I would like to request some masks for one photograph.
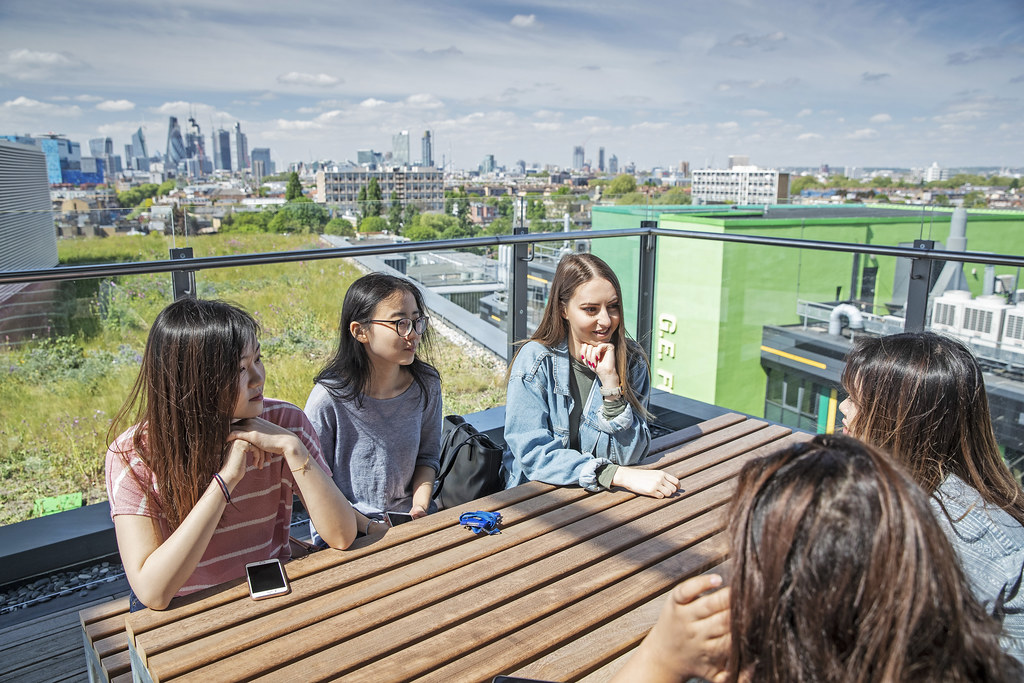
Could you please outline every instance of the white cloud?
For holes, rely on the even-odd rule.
[[[76,101],[83,102],[101,102],[104,98],[98,96],[86,94],[81,94],[72,98]]]
[[[730,132],[735,131],[739,129],[739,124],[734,121],[729,121],[727,122],[717,123],[716,126],[721,132]]]
[[[36,100],[22,96],[18,98],[4,102],[3,107],[7,112],[15,113],[67,117],[78,117],[81,113],[81,109],[77,105],[67,106],[62,106]]]
[[[869,128],[859,129],[847,135],[848,139],[855,140],[870,140],[878,137],[878,133],[876,130]]]
[[[40,80],[51,78],[62,71],[75,70],[82,68],[86,65],[65,52],[50,52],[36,51],[22,48],[10,51],[0,62],[0,74],[5,74],[18,80],[27,81]]]
[[[803,133],[797,137],[797,141],[815,141],[823,139],[822,135],[815,133]]]
[[[311,74],[293,71],[277,77],[277,82],[288,85],[298,85],[320,87],[332,87],[342,82],[341,79],[323,73],[315,74]]]
[[[763,117],[768,116],[771,114],[764,110],[758,109],[748,109],[741,112],[744,116],[757,117]]]
[[[813,114],[813,110],[808,108],[804,108],[798,112],[796,116],[799,118],[810,116]]]
[[[511,21],[511,25],[518,28],[527,28],[537,26],[539,26],[535,14],[523,15],[515,15]]]
[[[118,100],[106,100],[96,105],[96,108],[102,111],[112,112],[127,111],[135,108],[135,103],[124,99]]]
[[[438,109],[444,106],[443,102],[432,94],[422,93],[410,95],[404,102],[411,107],[422,109]]]
[[[871,123],[883,123],[890,122],[892,119],[891,115],[884,113],[880,113],[873,116],[869,119]]]
[[[368,98],[360,102],[359,106],[365,108],[377,108],[389,104],[386,101],[374,98]]]
[[[278,119],[274,122],[277,130],[288,131],[302,131],[323,128],[319,122],[304,120],[292,120]]]

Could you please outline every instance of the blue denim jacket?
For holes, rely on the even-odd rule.
[[[1004,650],[1024,664],[1024,584],[1014,594],[1013,585],[1022,580],[1021,576],[1024,571],[1024,527],[1002,509],[985,503],[976,490],[957,476],[950,474],[935,492],[932,504],[940,523],[956,552],[974,596],[989,613],[1001,612],[1003,628],[1001,643]]]
[[[603,490],[597,481],[596,469],[603,464],[634,465],[649,453],[650,433],[646,420],[636,414],[628,403],[622,413],[610,421],[603,418],[600,380],[596,378],[584,407],[579,429],[581,452],[569,448],[569,416],[573,406],[570,390],[570,365],[567,342],[553,349],[537,342],[529,342],[520,349],[512,366],[507,392],[504,435],[506,442],[503,464],[508,489],[532,479],[558,485],[578,484],[590,491]],[[642,354],[636,354],[628,370],[630,385],[646,408],[650,395],[650,378]]]

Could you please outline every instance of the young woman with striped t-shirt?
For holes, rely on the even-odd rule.
[[[334,548],[346,548],[355,537],[360,518],[337,488],[323,459],[316,434],[301,410],[292,404],[263,398],[264,374],[255,320],[242,310],[223,302],[183,299],[168,306],[157,317],[150,332],[138,378],[112,429],[120,429],[131,416],[135,424],[113,441],[106,456],[106,483],[120,554],[133,595],[133,608],[164,609],[173,598],[244,576],[246,562],[290,557],[289,534],[293,492],[299,495],[324,540]]]

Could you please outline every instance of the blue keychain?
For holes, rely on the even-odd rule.
[[[490,535],[500,533],[500,529],[498,527],[502,520],[500,513],[481,511],[467,512],[460,515],[459,524],[472,531],[477,534],[484,532]]]

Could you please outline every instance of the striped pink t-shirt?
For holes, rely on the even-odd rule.
[[[283,456],[274,456],[262,470],[250,465],[231,496],[233,505],[228,505],[199,564],[187,582],[176,594],[180,596],[244,576],[246,563],[272,558],[290,559],[289,532],[293,498],[294,479]],[[131,466],[142,481],[153,480],[153,491],[159,496],[158,488],[150,470],[134,450],[131,442],[136,426],[119,435],[106,454],[106,483],[112,518],[118,515],[138,515],[157,518],[165,539],[171,533],[161,510],[150,507],[137,479],[125,468],[125,456],[130,457]],[[290,430],[300,438],[317,464],[330,476],[330,471],[323,458],[317,434],[303,412],[294,404],[266,398],[261,418]]]

